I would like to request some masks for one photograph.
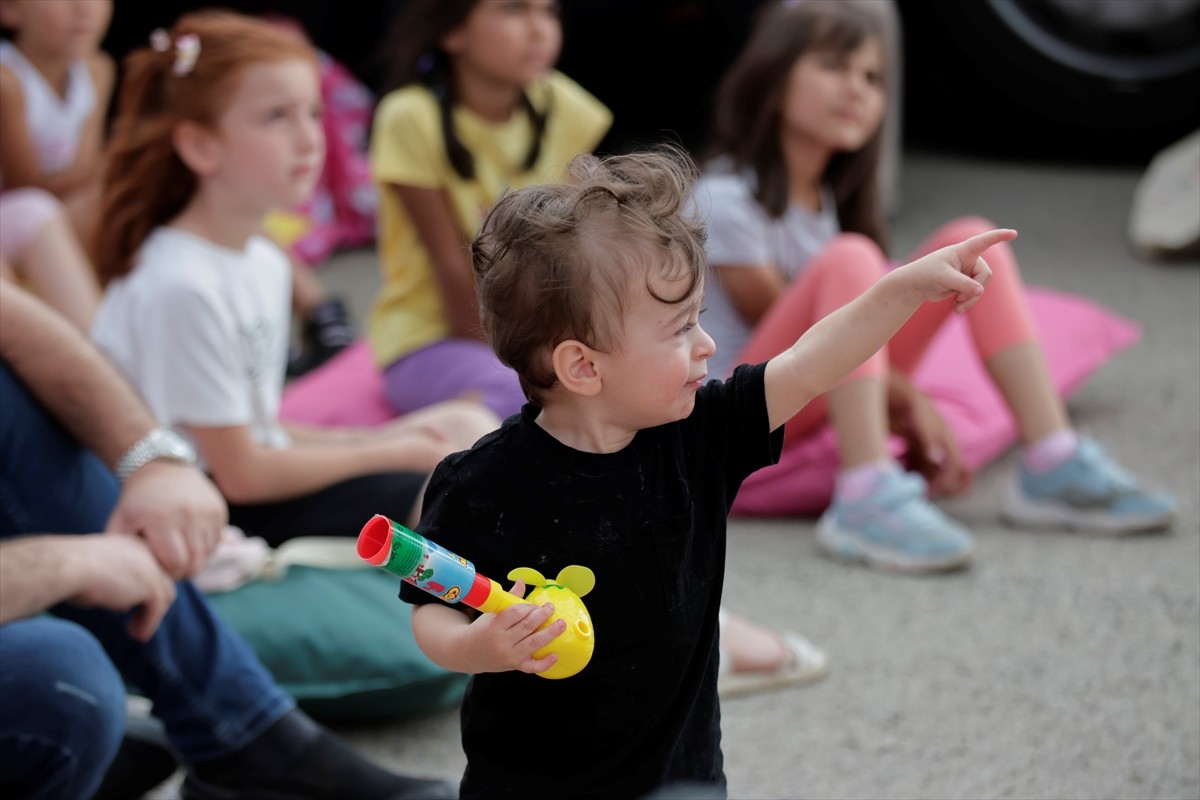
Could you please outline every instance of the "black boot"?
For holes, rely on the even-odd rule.
[[[351,796],[359,800],[450,800],[458,797],[457,783],[396,775],[375,765],[356,752],[349,744],[298,710],[292,710],[248,746],[230,756],[192,765],[182,785],[182,800],[343,800]]]
[[[129,800],[142,797],[149,791],[173,776],[180,764],[168,741],[161,723],[147,712],[131,707],[127,718],[126,731],[119,750],[92,800]]]

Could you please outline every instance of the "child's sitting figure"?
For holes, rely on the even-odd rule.
[[[891,272],[852,303],[814,325],[790,348],[766,363],[742,366],[726,381],[705,381],[714,343],[698,324],[705,276],[704,228],[683,214],[695,169],[686,155],[671,149],[604,159],[582,156],[572,162],[568,184],[530,186],[502,197],[471,247],[483,327],[500,359],[517,371],[530,403],[471,450],[451,455],[436,469],[425,497],[421,533],[472,560],[482,574],[501,575],[522,565],[552,576],[571,563],[592,568],[596,581],[587,601],[597,636],[593,659],[578,675],[554,681],[538,677],[556,657],[532,655],[564,630],[561,620],[538,632],[553,609],[524,603],[495,614],[465,612],[405,583],[401,599],[414,604],[413,627],[420,646],[437,664],[474,675],[462,707],[462,737],[468,764],[461,788],[462,798],[640,797],[668,784],[708,784],[723,792],[718,696],[718,621],[725,561],[727,512],[744,477],[778,458],[786,420],[879,349],[924,301],[952,301],[961,312],[978,300],[990,271],[979,254],[1016,234],[992,230]],[[514,732],[534,730],[533,741]]]

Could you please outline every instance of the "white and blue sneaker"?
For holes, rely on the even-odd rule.
[[[1174,520],[1177,510],[1176,501],[1170,496],[1149,491],[1139,486],[1132,476],[1109,458],[1097,443],[1089,439],[1081,439],[1075,453],[1060,465],[1044,473],[1033,473],[1022,463],[1004,501],[1002,515],[1008,522],[1027,527],[1048,528],[1067,528],[1114,534],[1153,530],[1166,527]]]
[[[927,484],[920,475],[897,468],[880,472],[874,490],[864,499],[846,502],[837,496],[818,522],[816,536],[818,544],[829,554],[844,559],[864,562],[870,567],[892,571],[917,572],[944,571],[961,567],[969,561],[973,550],[973,538],[968,530],[952,520],[927,498]]]

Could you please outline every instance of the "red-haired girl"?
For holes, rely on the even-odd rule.
[[[96,240],[97,266],[107,286],[92,336],[136,386],[158,418],[195,444],[199,457],[230,504],[230,523],[273,544],[298,535],[356,535],[365,509],[412,520],[427,473],[448,453],[465,448],[498,423],[494,415],[467,402],[435,406],[375,430],[307,429],[281,422],[278,416],[288,343],[290,276],[287,256],[259,232],[269,210],[303,201],[319,176],[324,154],[316,54],[301,36],[265,22],[230,13],[211,12],[187,16],[171,32],[157,31],[151,46],[130,54],[113,133],[103,195],[103,225]]]

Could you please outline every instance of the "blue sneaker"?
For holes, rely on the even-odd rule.
[[[927,484],[921,476],[898,469],[881,471],[874,491],[861,501],[847,502],[836,497],[817,525],[816,541],[829,554],[848,560],[862,561],[871,567],[892,571],[918,572],[950,570],[965,565],[972,555],[973,540],[969,531],[952,520],[927,498]]]
[[[1004,501],[1002,516],[1011,523],[1029,527],[1061,527],[1115,534],[1158,529],[1168,526],[1175,518],[1177,509],[1174,498],[1140,488],[1133,477],[1110,459],[1097,442],[1082,438],[1075,453],[1063,463],[1046,473],[1033,473],[1022,463]]]

